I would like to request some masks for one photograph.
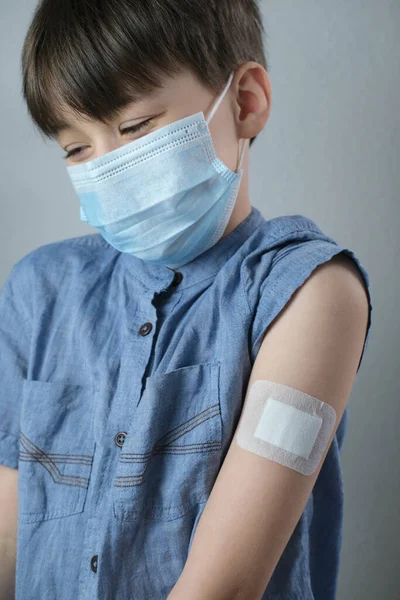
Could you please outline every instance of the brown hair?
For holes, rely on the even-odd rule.
[[[183,65],[190,68],[204,84],[217,93],[223,88],[231,72],[247,61],[255,61],[267,69],[263,40],[264,30],[258,0],[41,0],[36,9],[24,42],[22,54],[22,91],[31,118],[41,134],[53,139],[63,125],[62,106],[67,106],[80,115],[105,122],[124,106],[161,86],[160,75],[178,73]]]

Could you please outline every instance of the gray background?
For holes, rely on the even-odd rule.
[[[345,490],[345,525],[338,600],[387,600],[400,598],[398,537],[400,532],[399,503],[400,480],[397,436],[400,413],[397,382],[399,343],[399,324],[396,307],[399,291],[398,275],[400,162],[399,158],[400,0],[306,0],[268,0],[263,2],[273,96],[271,117],[265,129],[252,148],[250,166],[250,201],[268,218],[286,214],[303,214],[313,219],[324,232],[355,252],[369,273],[373,303],[373,330],[368,348],[352,391],[350,417],[342,455]],[[1,72],[0,117],[1,121],[0,168],[0,286],[4,283],[14,263],[34,248],[46,243],[96,231],[80,222],[78,202],[66,172],[61,149],[53,142],[44,142],[31,125],[21,98],[19,62],[23,39],[35,6],[35,0],[0,0],[0,50]]]

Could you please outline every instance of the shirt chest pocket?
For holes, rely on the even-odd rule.
[[[113,511],[117,518],[129,520],[172,520],[181,516],[196,504],[206,501],[210,493],[220,467],[222,444],[222,427],[219,384],[220,362],[210,362],[181,368],[162,374],[156,374],[146,379],[146,386],[129,428],[120,454],[113,485]]]
[[[90,386],[86,387],[58,382],[44,382],[25,380],[23,386],[23,400],[21,412],[19,469],[19,518],[22,523],[29,523],[69,516],[83,511],[88,489],[95,449],[93,426],[94,391]]]

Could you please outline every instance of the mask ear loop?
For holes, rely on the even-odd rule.
[[[225,97],[227,93],[232,82],[234,76],[234,72],[231,72],[227,83],[224,89],[219,98],[212,109],[209,116],[206,121],[208,125],[209,124]],[[247,139],[244,139],[244,141],[240,155],[237,172],[242,168],[242,166],[247,143]]]
[[[237,172],[238,172],[241,170],[243,163],[245,152],[247,145],[248,140],[245,137],[240,156],[239,161]]]
[[[218,100],[214,106],[206,122],[209,124],[219,107],[228,91],[230,86],[233,79],[234,74],[232,71],[225,87]]]

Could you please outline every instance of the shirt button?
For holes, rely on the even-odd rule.
[[[98,555],[94,555],[91,560],[91,568],[94,573],[98,572],[97,571],[97,565]]]
[[[122,447],[124,442],[127,435],[127,433],[125,432],[120,432],[116,434],[115,439],[115,443],[120,447]]]
[[[183,278],[183,276],[181,272],[175,272],[175,275],[173,280],[171,284],[173,287],[177,286],[182,282]]]
[[[153,327],[151,323],[147,322],[140,327],[139,331],[140,335],[144,336],[148,335],[151,331]]]

